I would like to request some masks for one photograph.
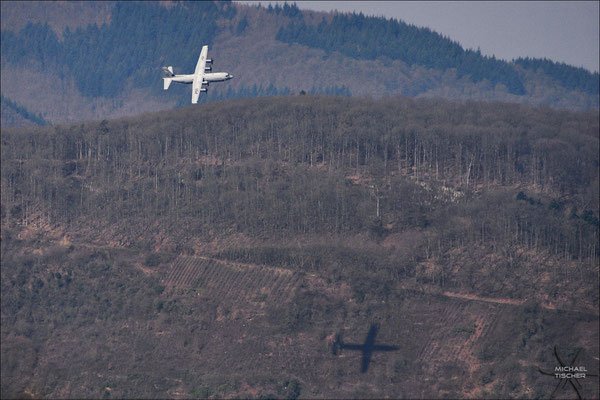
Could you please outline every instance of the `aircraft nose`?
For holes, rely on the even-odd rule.
[[[228,79],[232,79],[234,76],[230,74],[227,75]]]

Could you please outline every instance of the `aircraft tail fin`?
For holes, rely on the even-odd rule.
[[[163,72],[164,74],[163,78],[164,86],[164,90],[168,89],[172,81],[172,77],[176,76],[175,75],[173,71],[173,67],[171,66],[167,66],[169,67],[162,67]]]
[[[169,87],[172,81],[172,78],[163,78],[164,86],[164,90],[168,90]]]

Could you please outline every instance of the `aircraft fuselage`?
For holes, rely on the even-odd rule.
[[[226,72],[218,72],[214,73],[205,73],[203,76],[204,80],[208,82],[221,82],[226,81],[233,78],[233,76]],[[173,82],[177,82],[187,84],[193,84],[194,74],[182,74],[180,75],[176,75],[170,78]]]
[[[192,96],[191,100],[192,104],[197,104],[199,97],[202,92],[207,93],[210,82],[222,82],[233,78],[233,76],[226,72],[219,72],[211,73],[213,60],[207,58],[208,46],[204,45],[200,53],[194,74],[184,74],[178,75],[174,74],[172,66],[161,68],[166,76],[163,77],[163,86],[164,90],[168,90],[169,86],[173,82],[188,84],[192,84]]]

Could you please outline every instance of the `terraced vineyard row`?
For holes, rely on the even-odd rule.
[[[444,315],[443,319],[437,323],[441,329],[435,329],[433,334],[429,338],[424,345],[419,355],[419,359],[423,362],[428,362],[433,358],[437,358],[438,354],[440,351],[440,344],[442,337],[448,333],[447,327],[456,325],[457,320],[462,319],[463,311],[466,305],[463,303],[454,304],[452,301],[452,307],[446,307],[440,315]],[[431,317],[435,319],[435,316]]]
[[[482,342],[488,334],[494,330],[506,306],[500,305],[485,305],[490,309],[483,312],[479,310],[470,310],[476,307],[481,307],[483,305],[471,304],[467,301],[452,301],[440,310],[434,310],[440,315],[445,316],[436,323],[437,329],[431,330],[434,332],[425,343],[419,355],[419,361],[430,364],[434,360],[460,360],[468,362],[475,357],[474,351],[478,343]],[[460,329],[470,329],[464,332]]]
[[[195,288],[203,295],[239,301],[247,300],[276,302],[287,301],[291,299],[297,286],[303,278],[303,274],[281,269],[257,265],[234,263],[203,257],[187,257],[181,256],[174,261],[169,272],[163,281],[168,287]]]

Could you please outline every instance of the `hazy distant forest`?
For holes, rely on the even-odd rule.
[[[167,7],[158,3],[144,2],[117,2],[106,11],[111,17],[102,24],[84,24],[70,30],[68,21],[62,21],[67,27],[59,33],[47,22],[29,22],[20,29],[2,28],[1,51],[5,78],[11,71],[25,68],[39,80],[51,79],[57,85],[47,90],[62,91],[69,98],[80,94],[80,102],[103,99],[85,111],[97,115],[95,108],[117,109],[128,107],[128,95],[134,89],[160,101],[164,107],[182,106],[189,103],[187,86],[176,86],[165,92],[160,84],[160,67],[167,63],[174,66],[177,74],[195,65],[198,49],[206,43],[213,53],[223,51],[242,55],[235,61],[233,74],[240,79],[221,86],[211,87],[208,96],[201,96],[202,102],[236,98],[288,94],[302,90],[312,93],[342,95],[361,94],[380,95],[399,94],[430,97],[498,99],[580,109],[598,107],[599,74],[546,59],[522,58],[509,62],[482,55],[478,50],[467,49],[439,33],[396,20],[353,14],[328,15],[302,11],[294,4],[266,8],[236,6],[228,2],[187,2]],[[2,92],[6,100],[23,104],[31,115],[52,115],[51,119],[65,120],[65,112],[44,96],[35,101],[22,96],[14,86]],[[375,68],[387,77],[376,82],[366,74]],[[280,53],[283,59],[271,56],[269,63],[263,63],[262,51]],[[148,110],[156,110],[159,105],[148,103]],[[6,79],[2,86],[10,86],[10,80]],[[322,72],[314,77],[314,69]]]
[[[48,24],[28,24],[17,34],[2,30],[2,53],[7,61],[18,64],[28,62],[42,69],[59,70],[61,76],[72,75],[82,95],[91,98],[96,97],[115,98],[128,88],[125,82],[132,78],[131,82],[136,88],[149,87],[155,92],[167,97],[170,93],[162,93],[162,87],[155,84],[161,60],[167,60],[175,66],[194,66],[197,60],[196,49],[205,44],[212,48],[219,29],[216,22],[220,18],[232,19],[237,9],[226,2],[190,2],[184,7],[177,6],[167,9],[155,3],[117,2],[113,8],[111,23],[100,26],[94,25],[73,31],[67,27],[61,41]],[[237,90],[217,88],[217,93],[209,98],[213,101],[243,97],[271,96],[291,93],[288,87],[276,88],[271,84],[263,86],[244,86]],[[350,92],[343,86],[332,85],[324,88],[312,88],[310,92],[349,96]],[[180,97],[179,105],[187,105],[188,101],[178,93],[170,95]],[[236,34],[242,34],[244,22],[236,28]],[[201,102],[206,102],[206,96],[202,96]],[[291,7],[286,4],[285,10]]]
[[[329,52],[338,51],[353,58],[374,59],[381,56],[402,60],[409,65],[415,64],[441,70],[456,68],[458,77],[469,76],[475,83],[487,79],[494,84],[501,83],[507,87],[510,93],[521,95],[525,94],[525,89],[515,68],[508,62],[481,55],[480,51],[464,50],[460,44],[426,28],[420,28],[394,19],[390,20],[383,17],[367,17],[361,14],[337,14],[329,24],[324,19],[316,26],[307,26],[302,20],[301,11],[293,7],[283,8],[281,12],[301,21],[297,23],[293,21],[278,31],[276,39],[290,43],[298,43],[313,47],[321,48]],[[514,63],[532,71],[541,70],[566,88],[580,90],[587,93],[597,94],[599,85],[599,76],[584,69],[553,62],[547,59],[517,58]],[[277,12],[277,8],[269,8],[269,12]]]
[[[303,12],[294,5],[254,7],[221,2],[190,2],[165,7],[155,3],[118,2],[104,11],[108,22],[97,25],[85,22],[58,35],[51,24],[31,23],[19,31],[2,28],[2,76],[20,65],[35,83],[49,78],[55,87],[75,86],[37,103],[25,103],[19,89],[2,95],[3,114],[39,126],[64,118],[87,119],[117,110],[137,110],[137,116],[44,126],[2,128],[0,181],[1,263],[1,398],[10,398],[514,398],[549,398],[557,381],[538,372],[555,370],[554,348],[597,374],[600,337],[598,323],[600,122],[598,112],[598,74],[542,59],[497,60],[463,48],[442,35],[398,21],[364,16]],[[161,65],[194,66],[200,45],[208,44],[219,62],[248,66],[234,79],[202,99],[207,103],[188,108],[189,86],[163,93],[158,74]],[[374,99],[356,95],[366,86],[382,92],[434,96],[439,88],[456,101],[395,96]],[[500,102],[465,100],[462,95],[488,99],[501,98],[593,110],[573,111]],[[375,325],[379,329],[367,365],[357,349]],[[580,380],[583,398],[599,398],[598,379]],[[139,99],[152,107],[170,101],[171,109],[144,114]],[[369,81],[373,67],[398,80]],[[557,390],[557,397],[577,398],[569,385]],[[51,119],[29,104],[55,107]],[[51,92],[38,85],[39,99]],[[265,53],[274,62],[263,69]]]
[[[8,31],[2,31],[2,54],[9,61],[17,63],[27,61],[41,64],[42,69],[53,63],[66,74],[73,74],[81,93],[86,96],[116,97],[124,88],[123,82],[133,76],[136,87],[143,87],[154,80],[158,59],[169,60],[175,65],[194,65],[197,58],[196,52],[184,50],[198,47],[198,38],[211,47],[218,32],[217,19],[222,18],[232,19],[236,13],[236,8],[225,3],[217,2],[188,3],[187,8],[177,7],[166,9],[157,4],[120,2],[113,9],[111,23],[72,31],[67,26],[62,42],[47,24],[29,24],[17,35]],[[316,26],[306,25],[301,11],[294,5],[283,6],[269,7],[268,12],[289,17],[291,22],[279,30],[275,39],[289,43],[298,43],[344,54],[354,58],[374,59],[382,56],[402,60],[409,65],[415,64],[441,70],[456,67],[459,79],[467,74],[475,83],[487,78],[492,84],[503,83],[512,94],[525,95],[525,89],[515,69],[510,63],[485,56],[473,50],[465,50],[456,42],[426,28],[421,28],[399,21],[353,14],[335,15],[330,23],[324,19]],[[534,71],[540,68],[564,87],[594,94],[598,92],[599,76],[585,70],[544,59],[516,59],[515,64]],[[235,34],[242,35],[248,21],[243,19],[235,26]],[[90,67],[94,65],[94,79],[90,79]],[[240,97],[231,91],[226,98]]]

